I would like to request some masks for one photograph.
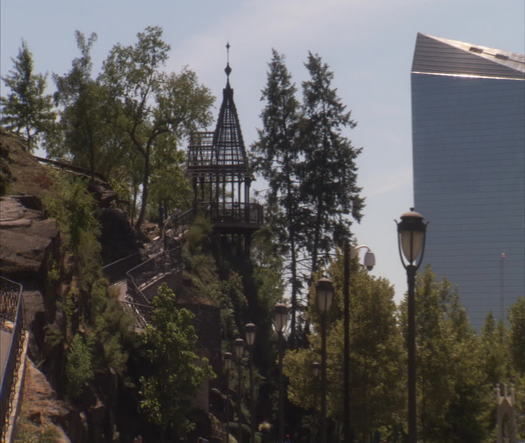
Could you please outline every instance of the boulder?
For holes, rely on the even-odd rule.
[[[55,219],[45,219],[42,211],[33,208],[38,206],[34,199],[23,196],[5,196],[0,198],[0,274],[16,278],[33,279],[39,280],[43,269],[51,252],[56,246],[59,233]]]

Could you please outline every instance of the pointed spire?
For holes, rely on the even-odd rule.
[[[247,166],[247,158],[238,116],[233,97],[233,90],[230,85],[229,80],[229,76],[232,70],[229,63],[229,53],[230,45],[228,41],[226,45],[227,55],[227,64],[225,70],[227,77],[227,81],[226,86],[223,90],[223,99],[219,113],[216,128],[214,133],[213,144],[215,148],[216,162],[219,165],[245,169]]]
[[[227,55],[227,64],[225,70],[225,72],[227,76],[227,83],[229,86],[229,76],[232,70],[229,64],[229,53],[230,45],[228,41],[226,45]]]

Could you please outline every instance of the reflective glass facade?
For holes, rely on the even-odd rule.
[[[490,310],[498,320],[505,310],[520,296],[525,296],[525,72],[481,58],[476,73],[466,72],[461,57],[463,52],[468,64],[477,63],[478,54],[453,45],[449,41],[418,35],[412,73],[412,94],[414,199],[416,210],[424,215],[429,222],[425,260],[440,277],[446,277],[457,287],[462,304],[466,307],[472,324],[479,329]],[[424,67],[436,58],[431,54],[439,49],[439,58],[447,60],[447,50],[453,59],[444,70],[434,63],[431,70]],[[492,71],[484,75],[484,66],[494,65]],[[504,76],[497,72],[500,67],[506,69]],[[515,63],[522,59],[511,54]],[[501,51],[492,50],[503,58]]]

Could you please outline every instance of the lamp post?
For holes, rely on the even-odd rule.
[[[287,326],[288,318],[288,308],[285,304],[279,303],[275,305],[273,313],[273,321],[274,327],[278,335],[278,384],[279,388],[278,411],[278,443],[282,443],[284,439],[284,402],[283,379],[282,367],[283,367],[284,341],[284,332]]]
[[[242,359],[244,352],[244,340],[241,338],[237,338],[234,343],[234,352],[238,367],[238,376],[237,409],[237,414],[238,436],[238,442],[241,443],[242,441],[241,413],[241,398],[242,376]]]
[[[253,323],[247,323],[245,326],[245,336],[246,342],[249,352],[249,373],[250,395],[250,439],[251,443],[255,443],[255,399],[254,392],[253,369],[253,348],[255,341],[256,329],[256,325]]]
[[[318,362],[313,362],[311,365],[312,371],[314,378],[314,383],[315,387],[314,392],[314,423],[317,423],[316,419],[317,419],[316,407],[317,403],[318,385],[318,381],[321,370],[321,364]],[[316,434],[312,428],[311,435],[312,433],[311,438],[312,443],[315,443],[316,439]],[[319,428],[317,424],[317,426],[316,425],[318,431]]]
[[[425,244],[426,225],[423,216],[411,208],[410,211],[401,215],[401,220],[397,225],[399,251],[402,264],[407,273],[408,293],[408,329],[407,333],[408,357],[408,425],[409,443],[417,443],[417,437],[416,388],[416,342],[415,313],[415,280],[416,272],[422,261]]]
[[[350,286],[350,258],[356,258],[360,249],[366,248],[367,250],[364,259],[364,265],[369,271],[375,266],[375,256],[367,245],[351,246],[348,241],[345,241],[344,246],[343,267],[344,265],[343,292],[344,316],[344,344],[343,367],[343,388],[344,392],[343,417],[344,442],[349,443],[353,441],[353,437],[351,429],[350,398],[350,388],[349,384],[350,378]]]
[[[224,364],[226,372],[226,406],[225,411],[226,421],[225,419],[226,425],[225,424],[226,432],[226,441],[228,441],[229,435],[229,405],[230,401],[229,390],[229,383],[231,372],[234,368],[233,357],[230,352],[224,352]]]
[[[321,320],[321,439],[321,443],[327,443],[327,426],[326,422],[327,408],[327,400],[326,396],[327,384],[327,361],[326,340],[327,318],[332,302],[334,291],[332,281],[326,278],[322,278],[317,282],[316,289],[316,304]]]

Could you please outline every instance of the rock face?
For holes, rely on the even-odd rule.
[[[42,270],[51,254],[57,246],[58,240],[58,230],[54,219],[45,219],[42,212],[38,208],[40,202],[37,198],[24,196],[5,196],[0,198],[0,273],[18,279],[34,279],[39,280],[42,275]]]
[[[53,429],[52,433],[55,438],[53,441],[60,443],[70,443],[71,441],[66,435],[62,427],[70,414],[70,410],[65,402],[58,400],[55,392],[52,388],[43,374],[35,367],[31,361],[28,361],[25,383],[24,394],[24,402],[23,415],[25,420],[19,423],[17,431],[19,437],[26,434],[34,436],[39,435],[43,429]]]

